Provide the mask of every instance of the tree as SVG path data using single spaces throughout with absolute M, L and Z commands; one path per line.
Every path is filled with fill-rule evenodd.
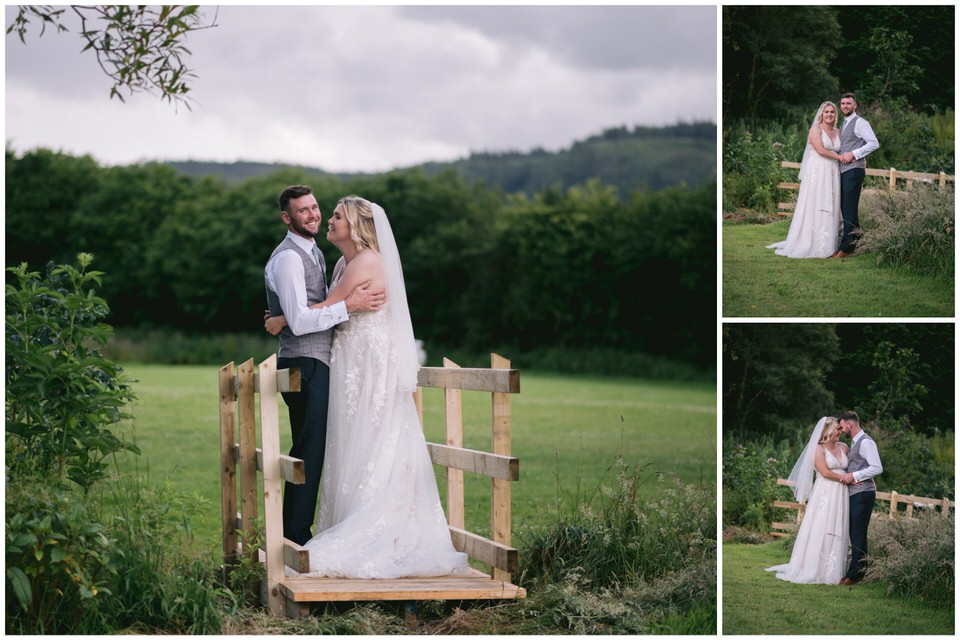
M 109 96 L 124 101 L 123 91 L 129 93 L 159 91 L 162 100 L 185 105 L 189 109 L 189 79 L 196 77 L 183 61 L 190 52 L 183 43 L 188 33 L 216 26 L 216 17 L 205 25 L 198 6 L 149 6 L 109 5 L 73 6 L 68 9 L 80 19 L 80 36 L 86 43 L 83 51 L 93 51 L 102 70 L 114 83 Z M 70 31 L 65 23 L 68 8 L 44 5 L 22 5 L 6 33 L 16 33 L 24 44 L 29 30 L 38 24 L 41 37 L 49 25 L 59 33 Z

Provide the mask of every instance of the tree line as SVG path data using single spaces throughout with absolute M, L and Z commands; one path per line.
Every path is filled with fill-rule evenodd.
M 383 204 L 390 218 L 402 257 L 414 328 L 428 344 L 450 345 L 480 353 L 496 348 L 531 350 L 556 346 L 570 351 L 601 349 L 647 354 L 712 369 L 715 363 L 716 201 L 714 183 L 655 191 L 635 190 L 622 198 L 615 187 L 595 179 L 576 186 L 545 188 L 533 196 L 509 194 L 449 170 L 430 176 L 420 168 L 345 179 L 312 175 L 301 169 L 286 169 L 233 183 L 214 177 L 192 178 L 158 162 L 105 168 L 92 159 L 39 149 L 19 155 L 6 150 L 6 264 L 42 268 L 47 262 L 70 263 L 80 251 L 94 254 L 93 268 L 104 272 L 101 294 L 112 310 L 108 321 L 117 328 L 166 329 L 195 333 L 261 332 L 265 298 L 262 267 L 285 232 L 275 198 L 287 184 L 305 182 L 312 185 L 326 217 L 340 197 L 353 192 Z M 322 237 L 319 241 L 331 270 L 338 254 Z

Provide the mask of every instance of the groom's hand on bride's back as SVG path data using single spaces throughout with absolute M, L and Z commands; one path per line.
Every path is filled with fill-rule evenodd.
M 371 289 L 369 280 L 354 288 L 345 301 L 348 314 L 357 312 L 374 311 L 378 310 L 384 303 L 386 299 L 384 288 Z

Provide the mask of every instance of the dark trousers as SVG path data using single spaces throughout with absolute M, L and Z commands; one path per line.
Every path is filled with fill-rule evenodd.
M 283 528 L 285 537 L 298 544 L 304 544 L 312 537 L 311 530 L 315 518 L 319 488 L 325 450 L 329 388 L 329 367 L 316 358 L 304 357 L 286 358 L 278 358 L 278 368 L 299 368 L 301 373 L 301 392 L 281 393 L 288 407 L 292 437 L 292 444 L 289 455 L 303 460 L 305 464 L 305 483 L 300 485 L 285 483 L 283 501 Z
M 860 198 L 866 171 L 862 168 L 855 168 L 840 173 L 842 228 L 842 235 L 839 250 L 849 253 L 855 249 L 857 238 L 855 234 L 859 229 L 859 220 L 858 211 Z
M 857 580 L 863 577 L 863 558 L 867 553 L 867 532 L 877 494 L 873 491 L 864 491 L 850 495 L 849 500 L 850 539 L 851 545 L 851 561 L 845 576 L 853 580 Z

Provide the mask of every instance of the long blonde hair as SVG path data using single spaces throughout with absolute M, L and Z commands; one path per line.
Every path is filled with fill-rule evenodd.
M 833 417 L 829 417 L 826 421 L 818 443 L 819 444 L 825 443 L 837 429 L 839 423 L 837 419 Z
M 353 195 L 347 195 L 339 200 L 337 206 L 342 208 L 342 212 L 349 225 L 351 238 L 359 251 L 367 248 L 371 248 L 379 252 L 375 225 L 373 219 L 373 211 L 369 201 L 359 196 Z

